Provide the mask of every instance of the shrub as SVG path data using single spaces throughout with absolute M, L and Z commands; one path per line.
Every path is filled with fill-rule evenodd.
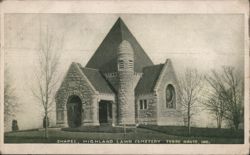
M 12 131 L 18 131 L 19 129 L 17 120 L 12 120 Z

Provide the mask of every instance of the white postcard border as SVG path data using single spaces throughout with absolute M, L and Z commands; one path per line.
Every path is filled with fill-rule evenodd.
M 47 1 L 43 0 L 37 1 L 4 1 L 0 4 L 1 8 L 1 75 L 1 124 L 3 123 L 3 88 L 4 46 L 4 14 L 9 13 L 119 13 L 160 13 L 164 14 L 168 13 L 175 14 L 244 14 L 245 18 L 245 96 L 245 144 L 199 144 L 121 144 L 3 144 L 3 125 L 1 125 L 1 146 L 0 149 L 2 153 L 14 154 L 15 153 L 27 153 L 31 154 L 36 153 L 75 154 L 73 153 L 96 154 L 204 154 L 247 154 L 249 146 L 249 68 L 249 50 L 248 27 L 248 18 L 249 14 L 248 9 L 248 1 L 244 0 L 240 1 L 236 0 L 208 0 L 200 1 L 196 0 L 186 1 L 182 0 L 172 1 L 169 0 L 165 1 L 160 0 L 156 1 L 144 0 L 132 1 L 128 0 L 122 1 L 109 0 L 103 1 L 81 1 L 77 0 L 73 1 Z

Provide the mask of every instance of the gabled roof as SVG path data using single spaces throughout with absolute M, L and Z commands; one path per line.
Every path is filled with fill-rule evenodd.
M 153 92 L 153 90 L 160 75 L 163 68 L 164 64 L 160 64 L 156 65 L 148 66 L 143 69 L 143 73 L 142 77 L 139 81 L 135 89 L 135 93 L 136 95 L 143 94 L 147 94 Z
M 120 17 L 113 26 L 109 32 L 92 57 L 87 64 L 86 67 L 90 68 L 99 69 L 101 72 L 108 73 L 117 71 L 117 57 L 118 47 L 123 40 L 127 40 L 131 45 L 134 51 L 134 70 L 141 73 L 143 68 L 143 67 L 151 65 L 153 65 L 153 63 L 146 53 L 144 51 L 130 31 L 124 23 Z
M 83 73 L 94 87 L 99 93 L 103 93 L 114 94 L 114 93 L 111 88 L 107 81 L 105 79 L 99 71 L 95 69 L 88 68 L 84 68 L 79 65 L 79 66 Z

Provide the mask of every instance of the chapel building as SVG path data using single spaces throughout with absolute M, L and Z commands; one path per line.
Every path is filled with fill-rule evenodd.
M 137 41 L 123 21 L 119 18 L 104 39 L 85 67 L 78 63 L 73 62 L 69 68 L 62 83 L 56 94 L 56 117 L 57 126 L 64 127 L 98 126 L 102 124 L 116 126 L 129 125 L 133 126 L 137 124 L 164 125 L 183 125 L 183 120 L 179 98 L 177 78 L 170 59 L 168 59 L 162 64 L 154 65 L 152 61 Z

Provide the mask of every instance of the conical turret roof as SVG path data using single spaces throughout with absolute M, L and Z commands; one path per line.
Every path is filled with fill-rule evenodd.
M 132 55 L 133 57 L 134 54 L 133 49 L 131 45 L 127 40 L 123 40 L 120 44 L 118 48 L 118 57 L 120 53 L 121 54 L 125 54 Z
M 144 51 L 135 38 L 124 23 L 121 18 L 119 18 L 109 32 L 92 57 L 87 64 L 86 67 L 91 68 L 99 69 L 101 72 L 105 73 L 109 73 L 117 71 L 117 58 L 118 48 L 121 42 L 124 40 L 128 41 L 131 45 L 134 51 L 134 68 L 135 72 L 139 72 L 142 73 L 143 67 L 153 65 L 153 63 L 146 53 Z

